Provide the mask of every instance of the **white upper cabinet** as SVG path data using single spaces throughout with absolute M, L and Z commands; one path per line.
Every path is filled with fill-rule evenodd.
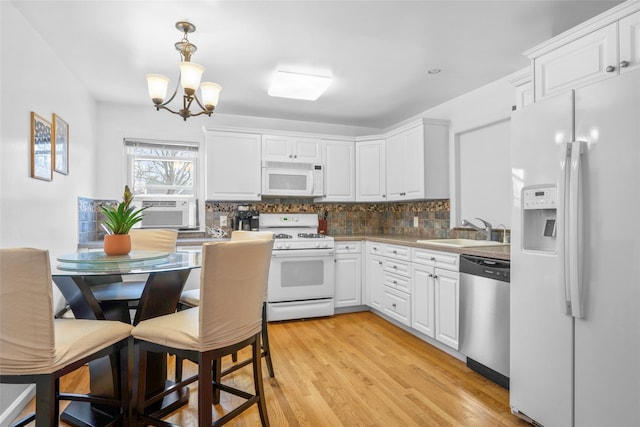
M 300 137 L 277 135 L 262 135 L 262 161 L 294 162 L 320 164 L 322 160 L 321 145 L 321 140 L 317 138 Z
M 620 47 L 620 73 L 625 72 L 640 68 L 640 11 L 624 18 L 619 21 Z
M 620 74 L 640 67 L 640 1 L 627 1 L 557 36 L 525 53 L 533 62 L 535 101 L 569 90 L 577 88 L 605 79 L 615 77 Z
M 259 134 L 213 131 L 206 131 L 205 148 L 206 200 L 237 200 L 248 201 L 261 199 L 261 156 L 260 143 L 261 139 Z
M 377 201 L 386 201 L 385 156 L 385 140 L 373 140 L 371 141 L 358 141 L 355 143 L 356 155 L 356 201 L 376 202 Z
M 355 146 L 353 141 L 322 140 L 322 161 L 325 171 L 325 196 L 320 200 L 335 202 L 351 202 L 355 201 Z
M 536 100 L 540 100 L 548 96 L 614 76 L 617 69 L 617 50 L 618 46 L 617 39 L 617 24 L 614 23 L 546 54 L 534 59 L 535 91 Z
M 424 120 L 416 125 L 387 137 L 386 144 L 386 188 L 387 200 L 394 201 L 449 198 L 448 137 L 448 123 L 441 121 L 432 121 Z

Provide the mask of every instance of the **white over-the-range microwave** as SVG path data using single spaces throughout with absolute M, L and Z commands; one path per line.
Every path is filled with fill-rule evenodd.
M 264 161 L 262 164 L 262 196 L 284 196 L 317 197 L 324 196 L 324 169 L 322 165 L 308 163 L 286 162 Z
M 140 224 L 140 228 L 167 228 L 185 230 L 198 228 L 197 217 L 197 200 L 193 199 L 188 200 L 172 199 L 163 199 L 141 200 L 134 202 L 136 206 L 145 208 L 143 218 Z

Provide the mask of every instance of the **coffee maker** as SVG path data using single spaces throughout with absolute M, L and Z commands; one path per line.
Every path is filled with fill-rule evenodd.
M 259 212 L 250 208 L 249 206 L 245 205 L 239 205 L 236 214 L 236 220 L 234 226 L 234 230 L 258 231 L 259 223 Z

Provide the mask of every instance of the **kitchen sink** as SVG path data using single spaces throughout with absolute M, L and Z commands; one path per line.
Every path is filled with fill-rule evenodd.
M 496 241 L 481 240 L 465 239 L 433 239 L 431 240 L 417 240 L 417 243 L 427 244 L 434 245 L 439 245 L 451 247 L 456 247 L 461 248 L 472 247 L 495 246 L 502 246 L 506 244 Z

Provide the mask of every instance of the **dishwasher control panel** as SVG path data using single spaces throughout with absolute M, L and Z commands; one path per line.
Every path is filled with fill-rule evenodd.
M 465 273 L 486 278 L 490 278 L 504 282 L 510 282 L 510 261 L 470 255 L 462 255 L 460 258 L 460 273 Z

